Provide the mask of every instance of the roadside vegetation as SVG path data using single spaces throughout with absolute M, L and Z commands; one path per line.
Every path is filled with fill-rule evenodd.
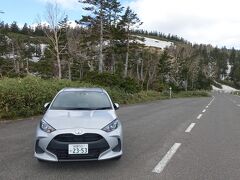
M 163 93 L 155 91 L 141 91 L 140 89 L 136 91 L 132 91 L 132 89 L 127 87 L 115 87 L 115 85 L 109 86 L 94 85 L 93 83 L 64 80 L 49 79 L 47 80 L 30 76 L 28 76 L 24 78 L 4 78 L 0 79 L 0 119 L 13 119 L 21 117 L 27 117 L 42 114 L 44 110 L 43 105 L 47 102 L 51 101 L 57 92 L 63 88 L 68 87 L 102 87 L 108 91 L 114 102 L 117 102 L 121 104 L 128 104 L 144 102 L 163 99 L 169 98 L 169 94 L 167 92 Z M 174 94 L 174 97 L 206 96 L 208 94 L 205 92 L 198 91 L 194 92 L 190 92 L 184 93 Z
M 17 22 L 9 24 L 4 21 L 0 22 L 0 119 L 32 116 L 43 113 L 43 104 L 51 100 L 57 91 L 65 87 L 103 87 L 109 92 L 114 101 L 123 104 L 136 103 L 169 98 L 169 92 L 172 87 L 172 97 L 191 97 L 208 96 L 207 91 L 211 91 L 211 85 L 221 88 L 220 84 L 216 83 L 224 79 L 224 84 L 230 84 L 240 88 L 240 50 L 220 48 L 202 44 L 193 44 L 182 38 L 175 35 L 165 34 L 158 32 L 141 30 L 142 21 L 130 7 L 123 7 L 120 1 L 116 0 L 111 1 L 107 0 L 97 1 L 84 0 L 78 2 L 83 3 L 82 16 L 75 20 L 75 26 L 70 26 L 68 16 L 62 16 L 62 12 L 57 3 L 46 6 L 46 13 L 42 12 L 45 18 L 40 21 L 37 26 L 32 27 L 25 23 L 23 28 L 19 28 Z M 171 42 L 169 46 L 162 48 L 146 44 L 145 37 Z M 52 17 L 57 19 L 47 18 Z
M 237 91 L 232 94 L 236 95 L 240 96 L 240 91 Z

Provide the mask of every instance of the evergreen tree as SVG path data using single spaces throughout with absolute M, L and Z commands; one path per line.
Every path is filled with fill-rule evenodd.
M 170 60 L 171 58 L 168 53 L 167 50 L 164 50 L 163 54 L 160 56 L 159 63 L 159 77 L 161 82 L 164 83 L 168 80 L 169 80 L 169 73 L 171 69 L 171 64 Z
M 229 59 L 229 62 L 232 66 L 235 62 L 236 58 L 236 50 L 233 48 L 232 48 Z
M 99 73 L 102 73 L 103 71 L 104 64 L 103 60 L 103 56 L 104 36 L 104 32 L 106 28 L 107 21 L 108 15 L 107 17 L 108 11 L 107 12 L 108 8 L 109 7 L 111 2 L 108 0 L 81 0 L 83 1 L 78 1 L 88 6 L 83 8 L 84 10 L 90 12 L 87 14 L 92 14 L 92 16 L 88 15 L 86 16 L 82 16 L 82 18 L 79 22 L 79 23 L 84 24 L 88 27 L 95 29 L 95 33 L 99 35 L 97 35 L 99 43 L 99 57 L 98 64 L 99 62 L 98 69 Z
M 109 38 L 109 48 L 107 49 L 107 53 L 109 53 L 105 56 L 110 60 L 108 64 L 109 64 L 109 68 L 111 73 L 115 73 L 116 69 L 116 54 L 119 53 L 119 49 L 121 37 L 121 32 L 117 26 L 120 19 L 123 8 L 120 3 L 116 0 L 107 0 L 109 1 L 109 5 L 107 8 L 107 30 L 105 31 L 105 35 L 108 40 Z M 107 60 L 106 58 L 105 62 Z
M 45 35 L 43 29 L 42 25 L 40 24 L 38 24 L 35 28 L 34 33 L 33 31 L 34 35 L 39 36 L 44 36 Z
M 142 23 L 139 18 L 138 18 L 136 13 L 133 12 L 130 8 L 131 7 L 127 7 L 127 8 L 124 14 L 121 19 L 120 24 L 119 22 L 119 26 L 125 33 L 125 37 L 126 51 L 125 66 L 124 73 L 124 77 L 127 77 L 128 69 L 129 54 L 130 48 L 130 42 L 131 40 L 135 40 L 137 37 L 132 36 L 130 33 L 130 29 L 136 27 L 140 26 Z
M 11 32 L 18 33 L 19 32 L 19 28 L 16 21 L 15 21 L 11 24 L 10 28 Z
M 27 23 L 25 23 L 21 31 L 22 34 L 28 35 L 30 31 L 28 27 Z

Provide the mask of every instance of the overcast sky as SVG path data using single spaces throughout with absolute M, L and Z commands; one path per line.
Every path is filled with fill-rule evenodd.
M 200 43 L 216 45 L 220 47 L 225 46 L 229 48 L 233 47 L 240 49 L 240 15 L 239 11 L 240 7 L 240 0 L 203 0 L 199 1 L 195 0 L 120 0 L 125 6 L 130 5 L 139 16 L 144 23 L 141 28 L 149 30 L 155 30 L 166 34 L 170 33 L 182 37 L 187 40 L 194 43 Z M 43 14 L 46 2 L 54 2 L 54 0 L 9 0 L 1 2 L 0 10 L 6 11 L 5 14 L 0 15 L 0 19 L 1 19 L 7 22 L 11 22 L 15 19 L 18 23 L 22 23 L 26 22 L 30 24 L 35 22 L 37 14 Z M 74 20 L 81 18 L 81 4 L 76 0 L 56 0 L 64 8 L 70 19 Z
M 161 31 L 161 32 L 174 34 L 178 35 L 192 42 L 202 43 L 216 45 L 220 46 L 235 47 L 240 47 L 240 15 L 239 11 L 240 5 L 240 0 L 203 0 L 199 1 L 195 0 L 136 0 L 130 3 L 131 7 L 138 13 L 140 18 L 144 23 L 142 27 L 145 29 Z

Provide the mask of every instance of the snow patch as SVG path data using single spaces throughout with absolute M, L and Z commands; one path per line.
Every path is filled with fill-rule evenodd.
M 227 65 L 228 68 L 226 74 L 227 72 L 227 76 L 229 76 L 231 72 L 232 66 L 233 65 L 230 65 L 229 61 Z
M 230 64 L 228 59 L 227 64 L 226 76 L 223 75 L 221 78 L 221 80 L 224 80 L 230 77 L 230 74 L 233 66 L 231 65 Z
M 38 62 L 40 59 L 40 57 L 33 56 L 32 59 L 29 60 L 33 62 Z
M 174 43 L 168 41 L 164 41 L 151 38 L 144 37 L 144 42 L 143 42 L 139 40 L 138 39 L 138 43 L 143 44 L 146 46 L 150 47 L 154 47 L 164 49 L 170 46 L 174 45 Z M 141 38 L 143 37 L 138 36 Z
M 233 92 L 240 91 L 232 87 L 218 83 L 219 84 L 222 86 L 222 89 L 219 88 L 214 86 L 213 84 L 212 87 L 212 91 L 219 92 L 228 93 L 232 93 Z

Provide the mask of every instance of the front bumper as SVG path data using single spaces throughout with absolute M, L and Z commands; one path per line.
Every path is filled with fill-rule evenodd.
M 82 132 L 85 132 L 81 135 L 74 135 L 73 133 L 76 129 L 57 130 L 49 134 L 42 131 L 38 127 L 35 144 L 35 149 L 34 156 L 40 160 L 51 161 L 81 161 L 98 160 L 102 160 L 111 159 L 122 155 L 122 144 L 123 146 L 122 129 L 120 122 L 117 129 L 109 133 L 107 133 L 101 130 L 91 129 L 81 129 Z M 89 148 L 89 153 L 85 155 L 68 155 L 68 144 L 88 144 Z

